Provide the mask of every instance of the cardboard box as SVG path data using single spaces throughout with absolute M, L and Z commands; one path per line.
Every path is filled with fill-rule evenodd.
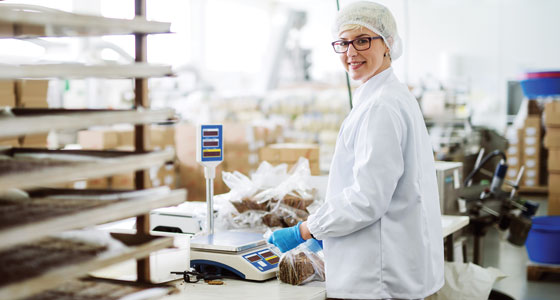
M 16 80 L 16 93 L 18 98 L 33 97 L 46 97 L 47 94 L 49 81 L 45 80 L 24 79 L 22 80 Z
M 549 191 L 549 195 L 556 195 L 560 196 L 560 172 L 549 172 L 548 187 Z
M 40 134 L 28 135 L 24 136 L 20 139 L 20 143 L 21 147 L 40 148 L 46 148 L 48 145 L 48 133 L 43 133 L 45 134 Z
M 15 107 L 16 105 L 16 99 L 15 94 L 10 95 L 4 94 L 0 94 L 0 107 Z
M 547 127 L 560 127 L 560 101 L 555 101 L 557 102 L 550 102 L 545 104 L 544 115 L 545 123 Z
M 109 178 L 99 178 L 95 179 L 91 179 L 86 181 L 86 185 L 88 189 L 108 189 L 109 187 Z
M 19 142 L 19 138 L 16 137 L 14 138 L 0 139 L 0 147 L 19 147 L 20 143 Z
M 555 171 L 560 172 L 560 148 L 553 148 L 548 151 L 548 170 L 551 172 Z
M 110 188 L 113 189 L 135 189 L 135 172 L 130 172 L 128 173 L 116 174 L 111 177 L 110 178 Z M 145 175 L 145 181 L 146 183 L 145 188 L 148 188 L 152 187 L 151 182 L 149 175 L 149 170 L 146 170 Z
M 11 107 L 15 107 L 16 103 L 15 88 L 15 81 L 11 80 L 0 80 L 0 107 L 5 106 Z
M 286 143 L 284 144 L 272 144 L 268 146 L 264 147 L 259 150 L 259 157 L 261 161 L 266 161 L 295 162 L 301 157 L 307 158 L 310 161 L 319 161 L 319 146 L 315 144 L 306 144 Z
M 558 148 L 560 148 L 560 128 L 556 128 L 550 127 L 549 129 L 548 127 L 544 138 L 544 146 L 549 149 Z
M 27 24 L 15 24 L 14 27 L 14 35 L 21 36 L 35 37 L 36 36 L 45 36 L 45 26 L 43 25 Z
M 198 165 L 192 165 L 180 164 L 179 167 L 181 188 L 186 188 L 188 191 L 188 201 L 206 201 L 206 180 L 204 176 L 204 171 L 202 166 Z M 222 176 L 223 166 L 221 163 L 216 169 L 216 177 L 214 180 L 214 194 L 216 195 L 225 193 L 229 191 L 229 188 L 223 183 Z
M 507 171 L 506 175 L 506 179 L 511 181 L 514 182 L 517 180 L 517 176 L 519 171 L 519 167 L 515 166 L 510 166 Z
M 134 173 L 124 173 L 122 174 L 116 174 L 111 177 L 111 188 L 114 189 L 134 189 L 135 187 L 134 177 Z
M 85 149 L 92 149 L 96 150 L 113 149 L 118 146 L 118 135 L 116 131 L 107 129 L 101 130 L 86 130 L 78 132 L 78 143 Z
M 48 108 L 47 96 L 48 86 L 49 80 L 17 80 L 15 83 L 16 105 L 17 107 L 28 108 Z
M 549 194 L 548 201 L 548 215 L 550 216 L 557 215 L 555 216 L 560 215 L 560 194 Z
M 149 128 L 149 138 L 147 142 L 147 149 L 154 150 L 159 150 L 169 148 L 175 149 L 175 135 L 176 131 L 175 129 L 175 125 L 154 125 Z M 196 144 L 196 138 L 191 141 Z
M 134 147 L 134 131 L 132 130 L 116 130 L 118 147 Z
M 13 25 L 12 23 L 4 22 L 0 22 L 0 37 L 12 37 L 14 36 Z
M 161 185 L 169 186 L 172 190 L 176 188 L 176 169 L 174 164 L 173 163 L 169 163 L 164 165 L 159 169 L 158 174 L 158 178 L 161 183 Z
M 522 182 L 524 182 L 520 185 L 533 187 L 535 186 L 539 186 L 540 178 L 540 173 L 538 168 L 527 168 L 524 173 Z
M 13 80 L 0 80 L 0 95 L 4 95 L 8 94 L 10 95 L 15 94 L 15 81 Z

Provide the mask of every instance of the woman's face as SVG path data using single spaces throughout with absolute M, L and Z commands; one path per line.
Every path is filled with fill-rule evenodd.
M 339 54 L 340 59 L 344 67 L 352 79 L 360 81 L 364 83 L 372 77 L 377 74 L 388 68 L 391 62 L 388 54 L 384 58 L 384 54 L 390 52 L 382 39 L 371 40 L 371 45 L 369 49 L 360 51 L 357 51 L 352 44 L 348 46 L 348 50 L 346 52 Z M 362 37 L 377 37 L 378 35 L 369 29 L 361 27 L 356 29 L 344 31 L 339 34 L 339 40 L 350 41 Z

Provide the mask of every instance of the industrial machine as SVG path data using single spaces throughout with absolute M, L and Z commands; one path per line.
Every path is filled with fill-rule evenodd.
M 531 217 L 534 216 L 538 208 L 538 203 L 531 201 L 519 199 L 517 192 L 524 170 L 522 166 L 515 183 L 505 180 L 505 178 L 508 166 L 506 162 L 506 156 L 503 151 L 496 150 L 482 158 L 484 151 L 482 150 L 479 154 L 477 161 L 473 170 L 465 179 L 464 183 L 465 187 L 459 196 L 466 200 L 468 212 L 473 229 L 474 241 L 474 254 L 473 261 L 476 265 L 481 263 L 481 240 L 487 232 L 490 227 L 497 224 L 499 229 L 508 231 L 508 235 L 507 240 L 514 245 L 519 246 L 523 246 L 527 238 L 530 229 L 532 225 Z M 472 178 L 479 172 L 488 175 L 492 177 L 490 184 L 482 184 L 472 185 Z M 488 161 L 497 156 L 502 157 L 493 174 L 481 168 L 488 162 Z M 508 192 L 501 190 L 504 183 L 510 185 L 512 189 Z
M 279 256 L 276 251 L 270 248 L 260 233 L 224 231 L 220 232 L 214 232 L 213 187 L 213 180 L 215 176 L 215 168 L 223 161 L 223 125 L 202 125 L 197 128 L 197 161 L 204 167 L 207 187 L 207 220 L 204 234 L 196 236 L 190 241 L 190 263 L 191 271 L 183 272 L 184 279 L 188 282 L 195 282 L 201 279 L 214 279 L 226 277 L 232 277 L 257 281 L 263 281 L 275 277 L 279 261 Z

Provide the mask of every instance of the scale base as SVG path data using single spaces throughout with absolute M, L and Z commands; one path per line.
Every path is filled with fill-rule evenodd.
M 279 256 L 266 245 L 255 248 L 239 253 L 215 252 L 191 248 L 190 257 L 190 266 L 199 272 L 214 275 L 218 275 L 226 277 L 234 277 L 246 280 L 259 281 L 264 281 L 275 277 L 278 269 Z

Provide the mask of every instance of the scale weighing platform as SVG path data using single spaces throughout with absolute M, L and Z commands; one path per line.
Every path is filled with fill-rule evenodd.
M 190 256 L 190 266 L 199 272 L 217 275 L 229 276 L 233 275 L 247 280 L 262 281 L 276 277 L 280 258 L 278 254 L 269 247 L 263 238 L 262 234 L 257 233 L 224 231 L 215 233 L 211 235 L 202 235 L 191 239 L 190 244 L 191 249 Z

